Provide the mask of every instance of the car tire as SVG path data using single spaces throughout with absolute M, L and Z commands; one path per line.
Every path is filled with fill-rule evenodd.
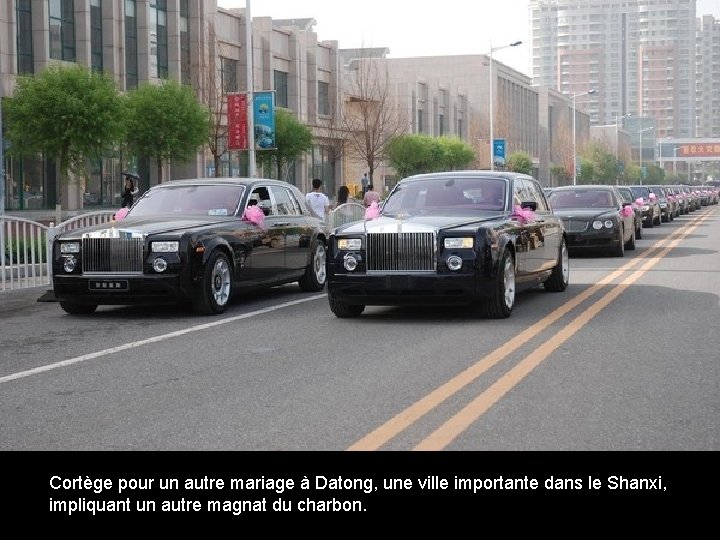
M 311 249 L 311 259 L 310 263 L 307 267 L 304 275 L 298 282 L 302 291 L 307 292 L 315 292 L 324 289 L 327 280 L 326 257 L 326 248 L 322 241 L 317 239 L 313 241 Z
M 544 290 L 551 292 L 561 292 L 566 290 L 569 283 L 569 274 L 570 270 L 569 265 L 569 255 L 565 239 L 563 237 L 561 241 L 560 251 L 557 263 L 553 269 L 549 278 L 544 283 Z
M 636 232 L 634 226 L 633 228 L 631 238 L 629 239 L 625 245 L 625 249 L 627 250 L 631 250 L 631 251 L 636 249 Z
M 334 315 L 339 318 L 356 318 L 360 316 L 365 309 L 365 305 L 358 305 L 350 304 L 328 297 L 330 308 Z
M 193 308 L 197 313 L 207 315 L 223 313 L 226 310 L 232 294 L 233 271 L 226 253 L 216 249 L 209 258 L 201 281 L 199 295 L 197 299 L 193 302 Z
M 611 250 L 611 255 L 617 257 L 624 257 L 625 253 L 624 231 L 624 227 L 621 231 L 620 239 L 614 249 Z
M 505 250 L 499 262 L 496 277 L 494 294 L 491 299 L 483 304 L 482 309 L 483 314 L 488 318 L 498 319 L 509 317 L 514 307 L 516 290 L 515 283 L 515 264 L 513 255 L 509 250 Z
M 90 314 L 96 311 L 97 307 L 97 304 L 81 304 L 70 302 L 65 301 L 61 301 L 60 306 L 62 310 L 69 314 L 73 315 Z

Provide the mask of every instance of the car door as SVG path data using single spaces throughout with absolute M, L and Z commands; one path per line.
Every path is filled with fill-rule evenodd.
M 287 221 L 280 216 L 273 202 L 269 185 L 255 184 L 248 198 L 248 205 L 256 204 L 263 212 L 265 216 L 263 224 L 258 227 L 260 234 L 257 240 L 253 242 L 253 249 L 250 262 L 252 274 L 256 281 L 267 282 L 276 280 L 285 273 L 285 242 L 284 225 Z
M 611 193 L 614 203 L 623 224 L 623 242 L 628 242 L 631 238 L 635 230 L 635 217 L 634 210 L 632 213 L 628 212 L 623 212 L 623 198 L 617 190 L 613 189 Z
M 528 220 L 518 218 L 518 234 L 516 240 L 516 265 L 518 277 L 521 278 L 540 271 L 544 267 L 545 254 L 544 221 L 542 216 L 540 217 L 534 212 L 534 217 Z M 522 178 L 515 178 L 514 183 L 514 206 L 518 207 L 527 202 L 536 202 L 531 183 Z
M 538 228 L 537 234 L 542 240 L 541 254 L 544 261 L 541 266 L 541 270 L 545 270 L 552 269 L 557 263 L 561 240 L 563 232 L 562 221 L 554 215 L 541 186 L 536 180 L 524 180 L 529 183 L 537 205 L 536 215 Z
M 272 185 L 271 191 L 277 213 L 278 221 L 273 225 L 277 232 L 282 231 L 284 238 L 285 262 L 286 269 L 290 272 L 301 270 L 307 266 L 308 256 L 308 247 L 301 244 L 301 240 L 313 231 L 308 232 L 309 227 L 304 218 L 299 203 L 288 187 Z

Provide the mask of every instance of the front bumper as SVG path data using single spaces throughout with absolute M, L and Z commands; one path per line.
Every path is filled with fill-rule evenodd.
M 186 285 L 178 274 L 172 275 L 130 275 L 94 276 L 68 275 L 56 274 L 53 278 L 53 290 L 58 300 L 82 304 L 107 305 L 129 305 L 153 303 L 174 303 L 193 298 L 194 290 Z M 106 288 L 100 288 L 95 285 L 104 282 L 110 284 L 121 284 L 124 289 Z
M 621 234 L 619 230 L 613 229 L 606 229 L 597 231 L 595 230 L 578 233 L 566 233 L 566 239 L 568 250 L 603 250 L 615 248 L 622 242 Z

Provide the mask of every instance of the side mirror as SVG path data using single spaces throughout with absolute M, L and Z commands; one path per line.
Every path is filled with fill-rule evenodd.
M 525 201 L 520 203 L 522 204 L 520 205 L 522 209 L 531 209 L 532 211 L 536 211 L 537 209 L 537 202 L 533 201 Z

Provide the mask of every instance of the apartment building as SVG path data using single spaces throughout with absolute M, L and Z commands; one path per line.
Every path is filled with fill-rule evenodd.
M 709 15 L 705 15 L 697 19 L 697 30 L 696 101 L 697 105 L 696 132 L 696 137 L 713 138 L 720 138 L 720 21 Z
M 218 7 L 216 0 L 8 0 L 0 3 L 0 96 L 12 96 L 18 75 L 37 74 L 53 63 L 75 63 L 112 74 L 121 91 L 128 91 L 144 83 L 159 83 L 162 79 L 171 78 L 193 86 L 202 103 L 222 98 L 229 92 L 248 91 L 245 9 L 227 10 Z M 306 190 L 312 178 L 319 175 L 332 190 L 340 172 L 339 158 L 332 149 L 334 133 L 328 129 L 339 101 L 337 42 L 318 42 L 312 19 L 282 20 L 260 17 L 252 21 L 253 91 L 274 90 L 277 105 L 288 109 L 313 130 L 319 144 L 281 174 L 284 179 Z M 55 164 L 43 157 L 35 159 L 6 159 L 6 209 L 54 208 L 58 200 L 68 209 L 119 205 L 122 170 L 134 170 L 141 175 L 141 191 L 158 182 L 149 156 L 124 155 L 119 152 L 89 163 L 90 176 L 70 186 L 60 186 Z M 167 163 L 162 177 L 173 179 L 213 176 L 217 168 L 213 154 L 206 148 L 189 163 Z M 247 152 L 223 152 L 220 161 L 220 175 L 245 176 L 248 170 Z M 270 176 L 274 171 L 257 171 Z

